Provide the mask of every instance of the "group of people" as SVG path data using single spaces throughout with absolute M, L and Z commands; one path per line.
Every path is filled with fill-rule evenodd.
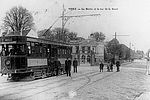
M 107 66 L 107 71 L 109 72 L 113 72 L 113 65 L 115 65 L 111 62 L 108 62 L 106 66 Z M 117 72 L 121 71 L 120 70 L 120 62 L 118 61 L 116 61 Z M 100 72 L 103 72 L 104 65 L 101 61 L 100 66 Z
M 67 76 L 70 76 L 71 78 L 71 69 L 72 61 L 71 60 L 67 58 L 65 62 L 65 69 Z M 78 60 L 77 62 L 76 57 L 73 61 L 74 73 L 78 73 L 77 72 Z
M 71 77 L 71 66 L 72 64 L 74 69 L 74 73 L 77 73 L 77 70 L 78 62 L 76 58 L 73 60 L 73 65 L 71 60 L 72 59 L 67 58 L 65 61 L 65 69 L 67 76 Z M 109 72 L 113 72 L 113 66 L 114 66 L 113 62 L 108 62 L 106 66 L 107 66 L 107 71 Z M 55 62 L 56 66 L 55 64 L 57 71 L 56 75 L 58 75 L 58 70 L 60 65 L 61 67 L 61 64 L 59 60 L 58 60 Z M 120 62 L 118 61 L 117 60 L 115 64 L 117 68 L 117 72 L 121 71 L 120 70 Z M 102 61 L 100 64 L 100 72 L 103 72 L 104 67 L 104 63 Z
M 67 58 L 65 61 L 65 69 L 67 76 L 70 76 L 71 78 L 71 67 L 72 63 L 71 59 Z M 59 68 L 61 65 L 60 61 L 58 59 L 54 61 L 54 65 L 56 68 L 56 74 L 58 77 L 59 73 Z M 77 73 L 77 70 L 78 62 L 76 58 L 73 60 L 74 73 Z

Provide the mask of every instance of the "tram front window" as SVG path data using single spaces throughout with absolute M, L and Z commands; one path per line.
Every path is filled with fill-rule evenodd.
M 1 52 L 2 56 L 15 55 L 21 55 L 25 54 L 24 46 L 25 47 L 24 45 L 12 44 L 5 44 L 3 45 L 2 46 L 2 51 Z

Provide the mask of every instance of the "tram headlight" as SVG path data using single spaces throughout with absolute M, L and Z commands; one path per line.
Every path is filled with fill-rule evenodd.
M 5 62 L 6 66 L 9 66 L 11 62 L 9 61 L 11 60 L 6 60 Z

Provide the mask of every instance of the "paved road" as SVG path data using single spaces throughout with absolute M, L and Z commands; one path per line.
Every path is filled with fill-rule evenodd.
M 66 75 L 51 77 L 43 79 L 39 79 L 34 81 L 24 82 L 7 82 L 6 77 L 0 77 L 0 100 L 134 100 L 140 96 L 142 94 L 148 91 L 149 91 L 150 84 L 149 79 L 150 81 L 150 76 L 146 75 L 145 66 L 145 61 L 138 60 L 130 64 L 125 64 L 121 66 L 121 70 L 120 72 L 116 72 L 116 68 L 114 66 L 114 71 L 112 72 L 106 72 L 106 68 L 105 67 L 104 72 L 99 72 L 99 67 L 97 66 L 79 66 L 79 70 L 78 73 L 72 73 L 72 77 L 66 77 Z

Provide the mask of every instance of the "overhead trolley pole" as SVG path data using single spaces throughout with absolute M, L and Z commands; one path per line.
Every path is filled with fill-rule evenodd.
M 62 34 L 64 34 L 64 29 L 65 25 L 70 18 L 77 17 L 81 17 L 94 16 L 100 16 L 102 14 L 94 14 L 80 15 L 75 15 L 73 16 L 65 15 L 65 9 L 63 4 L 63 7 L 62 16 L 59 17 L 62 18 Z

